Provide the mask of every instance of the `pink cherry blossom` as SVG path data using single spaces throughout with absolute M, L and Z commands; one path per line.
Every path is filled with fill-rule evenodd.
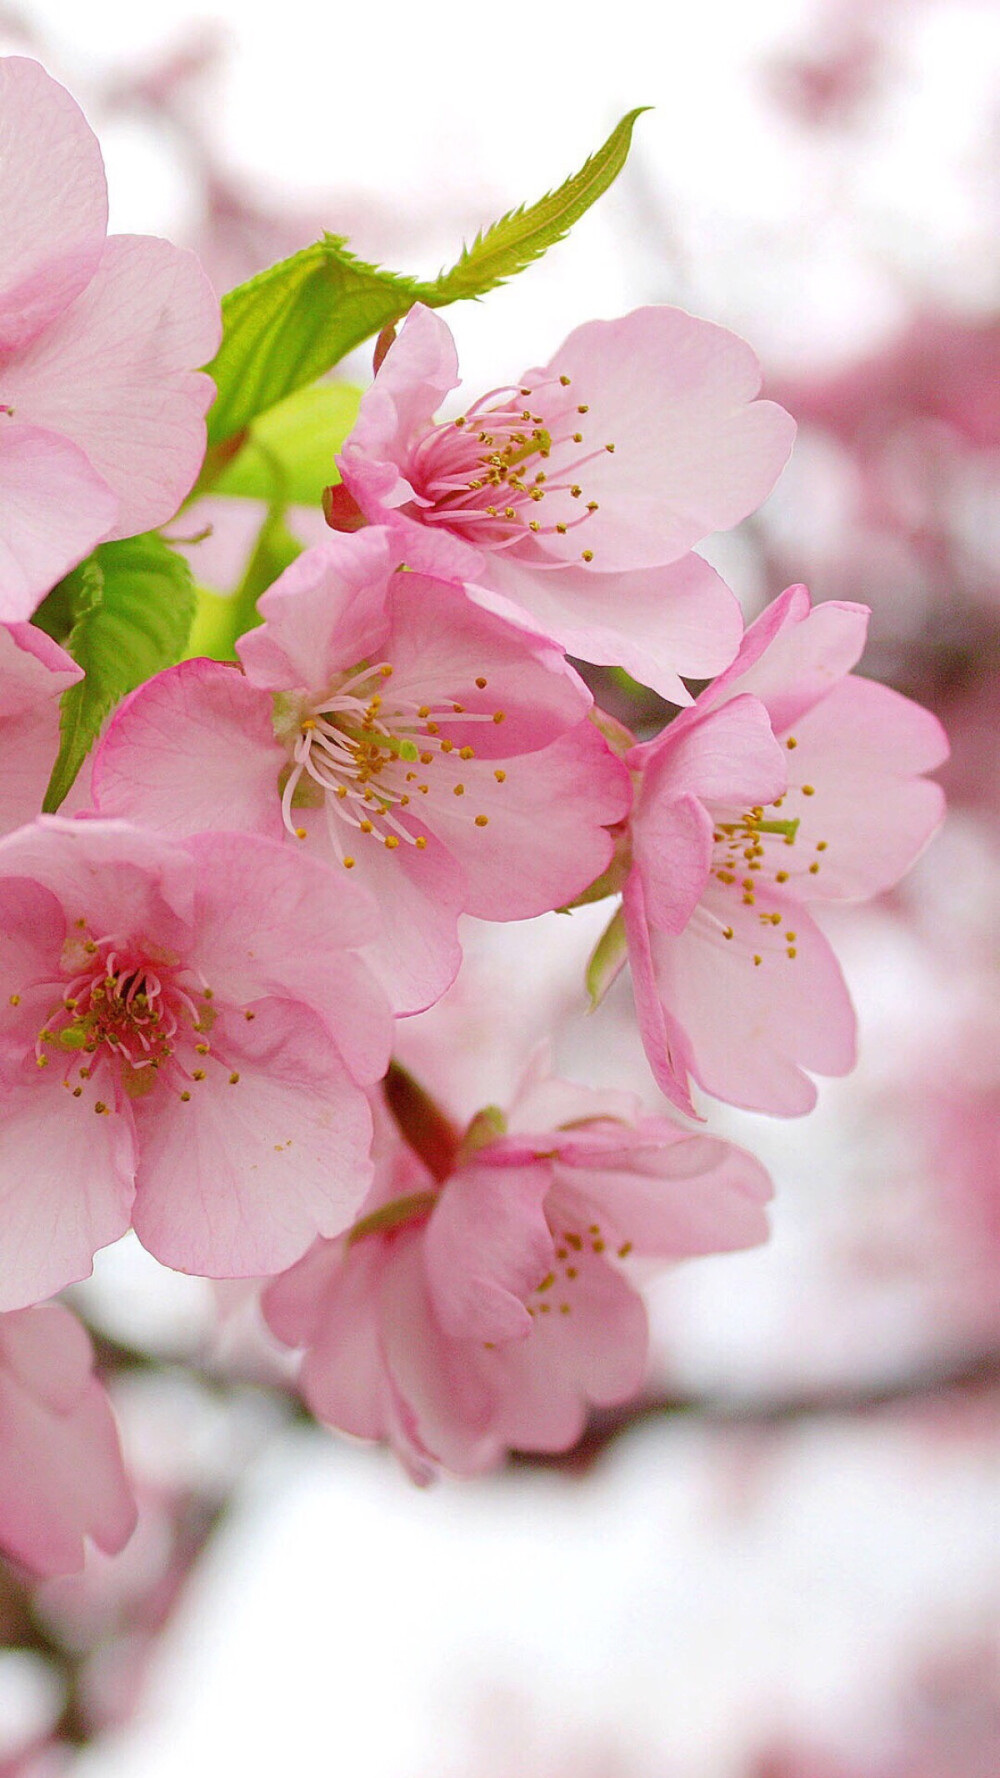
M 702 678 L 720 671 L 736 654 L 742 626 L 733 596 L 692 545 L 748 515 L 768 494 L 789 452 L 794 426 L 784 410 L 755 398 L 761 370 L 749 346 L 724 329 L 669 307 L 645 307 L 614 321 L 592 321 L 576 329 L 544 368 L 526 371 L 517 384 L 482 396 L 454 421 L 434 422 L 439 403 L 459 382 L 452 334 L 440 316 L 417 304 L 386 355 L 338 461 L 345 488 L 369 521 L 396 527 L 408 563 L 423 568 L 428 540 L 447 544 L 453 571 L 511 601 L 576 657 L 619 665 L 675 702 L 691 702 L 679 674 Z
M 370 1117 L 362 1086 L 379 1078 L 387 1064 L 389 1011 L 357 952 L 375 925 L 365 892 L 309 858 L 256 836 L 215 833 L 177 843 L 119 822 L 42 817 L 0 841 L 0 1190 L 0 1307 L 18 1309 L 90 1273 L 94 1252 L 133 1226 L 151 1253 L 175 1268 L 218 1276 L 260 1275 L 296 1258 L 317 1234 L 334 1235 L 350 1223 L 369 1185 Z
M 259 602 L 265 622 L 237 645 L 247 678 L 218 663 L 194 661 L 161 675 L 136 692 L 114 718 L 95 764 L 94 795 L 101 812 L 143 820 L 172 833 L 235 825 L 300 839 L 369 887 L 383 911 L 383 933 L 369 954 L 398 1012 L 417 1011 L 440 997 L 459 965 L 456 919 L 463 910 L 493 921 L 526 918 L 568 902 L 605 869 L 613 847 L 607 828 L 627 813 L 629 776 L 590 721 L 591 695 L 553 643 L 473 603 L 462 587 L 416 573 L 398 573 L 394 538 L 384 527 L 351 536 L 335 536 L 299 557 Z
M 0 624 L 0 744 L 3 760 L 3 775 L 0 781 L 0 835 L 14 829 L 38 815 L 58 749 L 59 737 L 59 701 L 63 690 L 83 677 L 82 669 L 44 632 L 26 623 Z
M 789 1116 L 809 1111 L 817 1094 L 808 1072 L 842 1075 L 853 1065 L 855 1020 L 839 965 L 809 906 L 819 900 L 856 900 L 874 895 L 897 881 L 927 842 L 943 815 L 943 792 L 921 776 L 944 760 L 948 746 L 937 718 L 889 688 L 849 675 L 864 645 L 868 611 L 857 605 L 826 603 L 811 609 L 807 589 L 793 586 L 771 605 L 748 631 L 736 662 L 655 740 L 631 751 L 627 762 L 642 777 L 633 820 L 633 865 L 624 891 L 624 916 L 643 1041 L 659 1086 L 678 1107 L 691 1113 L 690 1080 L 736 1105 Z
M 102 539 L 134 535 L 169 519 L 197 476 L 205 446 L 204 413 L 215 393 L 210 379 L 191 368 L 212 358 L 221 335 L 217 302 L 195 256 L 162 240 L 141 236 L 107 237 L 107 191 L 100 149 L 74 100 L 37 63 L 21 56 L 0 59 L 0 474 L 4 513 L 0 536 L 0 615 L 13 620 L 28 617 L 53 584 Z
M 108 1554 L 118 1552 L 130 1537 L 136 1518 L 135 1502 L 125 1474 L 115 1424 L 104 1390 L 93 1374 L 91 1345 L 83 1328 L 64 1306 L 48 1304 L 0 1316 L 0 1544 L 9 1556 L 45 1577 L 82 1570 L 87 1537 Z
M 497 1465 L 506 1449 L 566 1450 L 580 1437 L 589 1405 L 611 1406 L 635 1394 L 642 1382 L 647 1348 L 647 1316 L 633 1276 L 634 1261 L 667 1260 L 748 1246 L 765 1239 L 769 1182 L 756 1160 L 725 1142 L 689 1132 L 663 1117 L 642 1117 L 631 1094 L 597 1093 L 552 1078 L 530 1082 L 512 1111 L 506 1133 L 497 1112 L 476 1119 L 448 1177 L 437 1183 L 411 1149 L 385 1138 L 366 1213 L 345 1238 L 317 1244 L 295 1267 L 266 1287 L 262 1306 L 272 1330 L 288 1344 L 306 1347 L 300 1382 L 306 1401 L 318 1418 L 360 1437 L 388 1439 L 417 1480 L 428 1480 L 438 1466 L 471 1474 Z

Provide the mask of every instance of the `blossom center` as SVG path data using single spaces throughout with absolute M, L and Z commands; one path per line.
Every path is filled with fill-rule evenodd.
M 583 428 L 588 406 L 570 393 L 570 377 L 551 375 L 524 387 L 493 390 L 471 406 L 464 415 L 431 428 L 419 441 L 407 470 L 422 522 L 459 530 L 469 541 L 495 549 L 508 548 L 528 539 L 565 535 L 587 524 L 599 507 L 586 493 L 586 469 L 615 446 L 586 439 Z M 594 551 L 581 549 L 581 560 L 591 562 Z
M 283 820 L 289 833 L 305 839 L 296 811 L 322 800 L 330 841 L 347 869 L 357 861 L 343 846 L 355 838 L 374 838 L 391 852 L 404 843 L 423 851 L 427 837 L 411 825 L 426 820 L 442 795 L 464 798 L 465 784 L 455 781 L 454 763 L 473 761 L 477 755 L 470 743 L 458 745 L 447 729 L 472 724 L 499 724 L 505 719 L 503 710 L 469 710 L 465 704 L 447 696 L 423 703 L 389 688 L 393 666 L 386 662 L 358 667 L 327 692 L 297 708 L 295 726 L 286 736 L 292 761 L 282 795 Z M 488 817 L 469 808 L 475 827 L 488 826 Z M 475 695 L 487 687 L 485 674 L 475 678 Z M 501 783 L 506 774 L 499 770 L 493 776 Z

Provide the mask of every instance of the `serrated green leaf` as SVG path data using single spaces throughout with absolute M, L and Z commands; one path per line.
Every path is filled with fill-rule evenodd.
M 226 466 L 226 441 L 237 439 L 253 421 L 297 390 L 316 381 L 359 344 L 401 318 L 417 300 L 435 307 L 482 295 L 529 265 L 560 239 L 615 179 L 627 159 L 634 122 L 645 106 L 625 116 L 602 147 L 564 184 L 531 206 L 521 206 L 484 231 L 451 269 L 430 282 L 422 282 L 366 264 L 351 253 L 342 237 L 329 236 L 263 272 L 223 298 L 224 341 L 208 369 L 219 391 L 208 417 L 209 452 L 200 487 L 213 485 Z
M 122 697 L 151 675 L 177 661 L 183 652 L 194 613 L 194 592 L 189 565 L 154 532 L 102 545 L 73 573 L 79 577 L 82 597 L 72 631 L 66 640 L 67 650 L 84 670 L 86 677 L 64 693 L 61 701 L 60 748 L 43 804 L 44 812 L 54 812 L 64 800 L 107 715 Z
M 609 187 L 626 163 L 635 121 L 649 107 L 639 107 L 624 116 L 605 143 L 560 187 L 530 206 L 521 205 L 480 234 L 451 270 L 438 278 L 425 302 L 439 304 L 483 295 L 532 263 L 566 235 L 571 227 Z
M 423 284 L 363 263 L 351 254 L 342 238 L 329 236 L 267 270 L 222 298 L 224 337 L 216 358 L 206 368 L 217 384 L 217 398 L 208 416 L 209 445 L 214 446 L 236 434 L 297 389 L 314 382 L 357 345 L 399 317 L 427 293 Z
M 282 493 L 289 504 L 320 505 L 323 488 L 340 479 L 334 460 L 356 420 L 362 390 L 347 384 L 321 384 L 301 389 L 253 421 L 246 444 L 213 484 L 213 493 L 273 501 L 277 493 L 275 467 L 280 472 Z

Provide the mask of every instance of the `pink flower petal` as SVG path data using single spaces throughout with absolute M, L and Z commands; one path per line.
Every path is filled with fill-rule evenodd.
M 434 1315 L 443 1332 L 453 1338 L 501 1341 L 528 1337 L 533 1324 L 523 1303 L 552 1266 L 553 1241 L 542 1206 L 551 1181 L 550 1166 L 542 1162 L 520 1166 L 466 1165 L 452 1176 L 428 1223 L 424 1245 L 428 1282 Z
M 59 699 L 64 688 L 82 678 L 82 671 L 62 649 L 43 632 L 25 623 L 0 625 L 0 745 L 3 757 L 3 776 L 0 785 L 0 834 L 14 830 L 39 812 L 59 743 Z
M 223 1011 L 212 1028 L 212 1055 L 225 1061 L 192 1086 L 190 1101 L 158 1093 L 135 1103 L 141 1154 L 133 1223 L 140 1240 L 157 1258 L 179 1270 L 212 1277 L 261 1276 L 293 1264 L 317 1236 L 336 1236 L 354 1219 L 370 1183 L 371 1118 L 365 1099 L 343 1070 L 323 1025 L 309 1009 L 284 1000 L 258 1000 L 249 1023 L 237 1012 Z
M 129 696 L 117 710 L 96 752 L 92 782 L 93 799 L 102 814 L 133 819 L 178 837 L 215 828 L 240 829 L 282 839 L 284 832 L 277 789 L 286 754 L 274 736 L 270 697 L 249 683 L 239 670 L 220 662 L 188 660 L 153 677 Z
M 302 553 L 263 596 L 258 606 L 265 623 L 241 638 L 237 650 L 249 678 L 258 687 L 276 692 L 326 689 L 338 674 L 372 656 L 383 646 L 386 623 L 386 600 L 389 584 L 400 560 L 390 533 L 384 529 L 371 528 L 349 536 L 335 534 Z
M 735 662 L 700 696 L 699 707 L 708 709 L 745 692 L 755 695 L 767 706 L 775 734 L 782 734 L 845 678 L 858 661 L 864 648 L 870 612 L 866 606 L 830 600 L 812 608 L 807 588 L 795 585 L 780 595 L 748 629 Z
M 743 622 L 737 600 L 714 569 L 692 551 L 665 566 L 638 569 L 609 576 L 570 564 L 556 571 L 496 552 L 489 561 L 489 585 L 507 596 L 511 614 L 520 606 L 572 656 L 595 663 L 617 665 L 673 703 L 688 705 L 692 698 L 679 675 L 697 679 L 715 676 L 731 664 L 740 644 Z
M 846 1074 L 855 1063 L 855 1017 L 844 981 L 829 943 L 799 902 L 770 889 L 749 907 L 736 897 L 710 889 L 684 932 L 676 938 L 652 928 L 649 941 L 657 996 L 663 1009 L 683 1028 L 691 1047 L 690 1073 L 706 1091 L 746 1109 L 793 1117 L 809 1111 L 816 1101 L 816 1088 L 804 1070 L 832 1076 Z M 764 915 L 779 912 L 783 925 L 765 924 Z M 724 928 L 733 930 L 733 940 L 724 939 Z
M 101 150 L 74 99 L 36 62 L 21 56 L 0 59 L 0 351 L 20 349 L 67 307 L 93 277 L 103 251 L 107 226 L 107 194 Z
M 43 1079 L 24 1073 L 23 1084 L 5 1089 L 0 1145 L 0 1309 L 18 1309 L 38 1301 L 91 1274 L 94 1252 L 120 1237 L 129 1226 L 135 1158 L 134 1137 L 130 1115 L 108 1111 L 96 1115 L 102 1092 L 100 1076 L 85 1082 L 77 1099 L 51 1061 Z
M 120 506 L 115 494 L 77 445 L 51 431 L 0 415 L 0 498 L 3 508 L 3 530 L 0 536 L 0 622 L 30 617 L 50 588 L 111 532 Z
M 79 1571 L 83 1567 L 86 1537 L 110 1554 L 121 1550 L 135 1526 L 136 1506 L 124 1472 L 115 1424 L 104 1392 L 91 1373 L 91 1348 L 85 1332 L 65 1308 L 51 1304 L 4 1316 L 0 1324 L 0 1417 L 5 1431 L 0 1451 L 0 1542 L 13 1557 L 43 1577 Z
M 734 525 L 756 507 L 770 491 L 789 453 L 795 425 L 781 407 L 753 399 L 760 385 L 760 365 L 749 346 L 727 330 L 667 306 L 649 306 L 612 321 L 592 321 L 576 329 L 554 355 L 546 371 L 572 378 L 572 395 L 589 409 L 580 423 L 586 448 L 599 454 L 578 473 L 588 500 L 597 500 L 600 509 L 586 528 L 597 571 L 609 573 L 673 562 L 708 534 Z M 546 548 L 562 548 L 568 560 L 579 558 L 579 533 L 546 540 Z M 551 475 L 556 476 L 569 446 L 552 452 Z M 529 385 L 538 373 L 528 372 L 523 380 Z
M 214 395 L 212 380 L 188 367 L 210 360 L 221 336 L 217 301 L 195 255 L 151 237 L 120 236 L 109 239 L 95 274 L 82 295 L 4 370 L 4 399 L 27 421 L 65 436 L 83 451 L 95 471 L 112 488 L 120 503 L 111 535 L 125 538 L 171 519 L 198 474 L 205 448 L 204 414 Z

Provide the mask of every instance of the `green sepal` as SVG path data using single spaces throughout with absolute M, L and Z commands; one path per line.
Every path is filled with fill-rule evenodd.
M 184 653 L 196 605 L 190 567 L 155 531 L 102 545 L 61 584 L 73 612 L 73 625 L 63 645 L 84 670 L 86 678 L 66 690 L 61 699 L 60 747 L 43 803 L 43 812 L 54 813 L 64 800 L 106 717 L 127 693 L 159 671 L 177 662 Z
M 591 1002 L 591 1010 L 596 1010 L 620 973 L 627 959 L 627 942 L 623 912 L 619 906 L 592 953 L 585 973 L 585 983 Z

